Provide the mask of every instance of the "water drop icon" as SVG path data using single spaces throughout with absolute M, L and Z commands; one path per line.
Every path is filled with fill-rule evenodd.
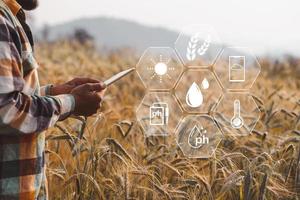
M 203 102 L 203 96 L 201 91 L 197 84 L 194 81 L 193 83 L 190 87 L 186 95 L 186 101 L 187 105 L 193 108 L 195 108 L 201 106 Z
M 209 83 L 207 79 L 205 78 L 204 78 L 201 84 L 203 89 L 205 89 L 205 90 L 209 88 Z

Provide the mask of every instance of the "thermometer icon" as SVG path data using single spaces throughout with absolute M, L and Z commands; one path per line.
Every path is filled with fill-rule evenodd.
M 242 127 L 244 123 L 244 121 L 240 114 L 240 101 L 236 99 L 234 102 L 234 115 L 231 120 L 231 126 L 236 129 L 238 129 Z

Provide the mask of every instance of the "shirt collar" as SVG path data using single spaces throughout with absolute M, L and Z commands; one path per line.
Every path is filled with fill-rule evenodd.
M 16 16 L 19 11 L 21 8 L 20 4 L 16 2 L 18 1 L 15 0 L 3 0 L 6 5 L 8 6 L 12 13 Z

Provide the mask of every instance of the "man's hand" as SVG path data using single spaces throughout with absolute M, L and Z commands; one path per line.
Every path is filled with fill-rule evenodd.
M 100 107 L 100 104 L 103 98 L 105 90 L 105 85 L 102 83 L 97 82 L 99 83 L 87 83 L 79 86 L 70 91 L 73 96 L 74 96 L 75 100 L 75 108 L 73 114 L 78 115 L 89 116 L 95 114 Z
M 50 88 L 50 95 L 55 96 L 55 95 L 66 94 L 70 94 L 72 90 L 78 86 L 88 83 L 100 83 L 99 81 L 94 79 L 88 78 L 75 78 L 63 84 L 54 86 Z

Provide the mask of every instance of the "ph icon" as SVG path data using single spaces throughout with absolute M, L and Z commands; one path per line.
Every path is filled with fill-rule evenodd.
M 193 148 L 200 148 L 202 145 L 209 144 L 209 139 L 206 135 L 207 133 L 206 129 L 204 129 L 201 125 L 199 129 L 198 126 L 195 125 L 192 129 L 189 135 L 188 140 L 188 144 Z

